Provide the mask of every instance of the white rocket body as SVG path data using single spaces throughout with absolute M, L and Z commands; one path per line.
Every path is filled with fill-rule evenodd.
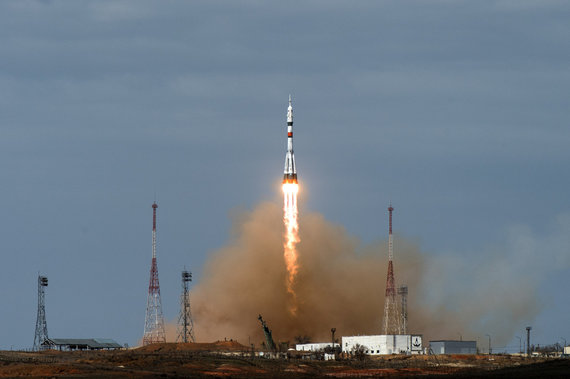
M 297 177 L 295 160 L 293 148 L 293 116 L 292 107 L 291 96 L 289 96 L 289 104 L 287 114 L 287 148 L 285 162 L 284 172 L 283 183 L 297 183 Z

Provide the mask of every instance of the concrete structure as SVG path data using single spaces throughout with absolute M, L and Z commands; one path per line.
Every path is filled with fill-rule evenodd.
M 446 340 L 441 340 L 437 341 L 429 341 L 430 353 L 437 354 L 477 354 L 477 348 L 476 341 L 468 341 Z
M 370 335 L 368 336 L 352 336 L 342 337 L 342 351 L 346 353 L 355 353 L 359 347 L 364 354 L 371 355 L 404 354 L 418 354 L 422 353 L 422 335 Z
M 330 342 L 326 343 L 312 343 L 300 344 L 296 344 L 296 351 L 308 351 L 315 352 L 324 351 L 325 348 L 330 348 L 332 344 L 333 343 Z M 340 344 L 336 343 L 335 342 L 334 347 L 338 347 L 339 345 Z

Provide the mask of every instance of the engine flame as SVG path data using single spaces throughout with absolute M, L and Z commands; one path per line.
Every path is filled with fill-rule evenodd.
M 288 293 L 291 295 L 291 303 L 288 309 L 292 315 L 296 315 L 297 309 L 297 300 L 294 288 L 295 280 L 298 270 L 298 256 L 296 248 L 296 244 L 300 241 L 298 233 L 299 229 L 297 217 L 298 217 L 297 201 L 298 185 L 296 182 L 283 182 L 284 204 L 284 224 L 285 226 L 284 257 L 287 269 L 287 277 L 286 284 Z

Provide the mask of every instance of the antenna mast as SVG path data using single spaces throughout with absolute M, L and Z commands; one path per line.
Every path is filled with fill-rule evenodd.
M 385 297 L 384 315 L 382 329 L 382 334 L 391 335 L 399 334 L 400 330 L 400 324 L 398 308 L 396 300 L 396 291 L 393 264 L 393 251 L 392 228 L 392 213 L 394 209 L 391 204 L 388 209 L 389 213 L 389 255 Z
M 153 212 L 152 246 L 152 258 L 147 303 L 143 341 L 143 345 L 147 345 L 153 343 L 162 343 L 166 342 L 164 323 L 161 301 L 160 292 L 158 273 L 156 254 L 156 211 L 158 206 L 155 201 L 152 206 Z

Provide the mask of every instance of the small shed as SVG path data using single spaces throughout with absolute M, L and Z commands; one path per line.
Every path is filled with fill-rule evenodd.
M 476 341 L 439 340 L 437 341 L 430 341 L 429 343 L 432 354 L 477 354 L 477 348 Z
M 111 339 L 103 339 L 99 338 L 91 339 L 70 339 L 48 338 L 42 343 L 42 347 L 50 349 L 65 350 L 71 351 L 72 350 L 108 350 L 119 349 L 123 347 L 115 341 Z

